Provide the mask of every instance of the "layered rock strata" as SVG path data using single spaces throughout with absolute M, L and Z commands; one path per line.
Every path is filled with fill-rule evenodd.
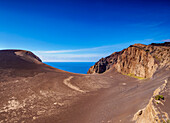
M 154 43 L 149 45 L 137 44 L 132 45 L 125 49 L 119 52 L 116 52 L 105 58 L 101 58 L 95 65 L 91 67 L 87 73 L 89 74 L 98 73 L 103 73 L 107 71 L 111 68 L 115 68 L 118 72 L 125 74 L 128 74 L 136 76 L 145 78 L 149 78 L 152 77 L 152 76 L 156 70 L 165 67 L 169 67 L 170 61 L 170 42 L 166 42 L 164 43 L 156 44 Z

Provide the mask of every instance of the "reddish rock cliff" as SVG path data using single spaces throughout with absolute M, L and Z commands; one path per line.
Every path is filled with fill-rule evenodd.
M 152 77 L 152 76 L 157 69 L 164 67 L 168 67 L 170 63 L 170 42 L 166 42 L 164 43 L 156 44 L 154 43 L 150 45 L 136 44 L 132 45 L 129 47 L 119 52 L 116 52 L 105 58 L 100 59 L 96 64 L 89 69 L 88 74 L 99 73 L 103 73 L 113 67 L 119 72 L 125 74 L 131 74 L 135 76 L 146 78 L 148 78 Z

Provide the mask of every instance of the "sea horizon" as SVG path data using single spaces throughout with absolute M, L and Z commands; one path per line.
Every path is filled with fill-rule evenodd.
M 87 74 L 88 71 L 90 67 L 94 65 L 96 63 L 94 62 L 42 62 L 53 67 L 59 69 L 70 72 L 75 73 L 83 74 Z

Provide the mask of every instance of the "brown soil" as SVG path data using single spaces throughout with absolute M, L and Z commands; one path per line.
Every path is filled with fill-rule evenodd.
M 22 122 L 31 123 L 29 122 L 44 123 L 106 123 L 110 122 L 115 123 L 121 122 L 126 123 L 131 122 L 134 115 L 138 110 L 144 108 L 147 104 L 155 89 L 165 82 L 163 81 L 169 77 L 170 77 L 169 73 L 170 71 L 163 68 L 158 71 L 154 74 L 152 78 L 148 79 L 140 80 L 123 75 L 119 73 L 113 68 L 103 74 L 84 75 L 80 74 L 71 73 L 54 68 L 47 65 L 41 62 L 38 57 L 36 57 L 32 54 L 20 51 L 19 56 L 16 50 L 12 50 L 8 51 L 0 51 L 0 113 L 0 122 L 5 123 Z M 169 110 L 169 105 L 165 105 L 168 107 Z

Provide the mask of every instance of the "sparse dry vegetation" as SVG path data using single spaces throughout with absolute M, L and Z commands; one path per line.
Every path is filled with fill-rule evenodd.
M 127 74 L 121 73 L 124 75 L 125 75 L 135 78 L 142 80 L 147 78 L 145 78 L 137 76 L 133 75 L 135 74 L 129 73 L 131 74 Z
M 155 100 L 160 100 L 160 99 L 164 100 L 164 96 L 162 95 L 157 95 L 156 97 L 155 95 Z

